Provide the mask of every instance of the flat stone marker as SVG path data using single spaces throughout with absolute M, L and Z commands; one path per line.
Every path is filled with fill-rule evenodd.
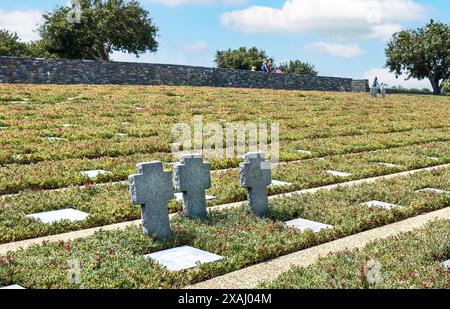
M 183 194 L 181 193 L 175 193 L 175 197 L 177 201 L 183 201 Z M 205 195 L 205 200 L 207 201 L 211 201 L 217 199 L 215 196 L 209 195 Z
M 174 165 L 175 191 L 178 193 L 182 193 L 183 199 L 183 208 L 185 216 L 189 218 L 197 218 L 204 219 L 207 215 L 205 190 L 211 188 L 211 167 L 209 163 L 204 163 L 201 154 L 189 154 L 187 155 L 182 155 L 180 162 Z
M 267 215 L 269 211 L 268 198 L 268 186 L 272 184 L 272 178 L 270 162 L 265 160 L 263 153 L 254 152 L 252 153 L 248 153 L 244 155 L 244 162 L 240 164 L 240 180 L 241 186 L 247 189 L 247 197 L 250 209 L 256 216 L 263 216 Z
M 5 287 L 0 287 L 0 289 L 25 289 L 25 288 L 19 285 L 15 284 L 14 285 L 4 286 Z
M 402 167 L 401 165 L 390 163 L 382 162 L 380 162 L 377 164 L 392 168 L 397 168 Z
M 303 232 L 309 229 L 316 233 L 324 229 L 331 229 L 334 227 L 333 226 L 326 224 L 309 220 L 298 218 L 300 219 L 296 219 L 285 222 L 286 226 L 287 225 Z
M 0 130 L 8 129 L 6 128 L 8 127 L 1 126 L 0 125 Z
M 121 137 L 126 137 L 127 135 L 128 134 L 121 133 L 117 133 L 116 136 Z
M 67 209 L 57 210 L 27 215 L 27 217 L 33 218 L 39 220 L 45 224 L 50 224 L 66 220 L 73 222 L 82 221 L 86 219 L 90 214 L 71 208 Z
M 63 124 L 62 126 L 63 128 L 67 128 L 74 127 L 74 125 L 72 124 Z
M 103 170 L 92 170 L 88 171 L 83 171 L 79 173 L 91 179 L 95 179 L 97 176 L 102 175 L 110 174 L 110 172 Z
M 421 189 L 414 192 L 418 193 L 422 193 L 422 192 L 426 193 L 430 193 L 445 194 L 450 194 L 450 191 L 440 190 L 442 189 L 428 188 L 423 188 L 425 189 Z
M 443 264 L 444 268 L 449 269 L 450 269 L 450 260 L 446 260 L 448 261 L 444 261 Z
M 144 256 L 153 260 L 166 267 L 170 271 L 179 271 L 196 267 L 200 264 L 204 264 L 214 262 L 223 259 L 223 257 L 218 255 L 214 254 L 201 250 L 188 246 L 179 247 L 158 252 L 146 255 Z
M 50 141 L 55 141 L 62 140 L 62 138 L 58 137 L 48 137 L 46 138 Z
M 270 187 L 274 187 L 291 186 L 292 184 L 292 183 L 275 180 L 272 180 L 272 182 L 270 186 Z
M 434 161 L 438 161 L 441 159 L 437 157 L 426 157 L 429 159 Z
M 296 151 L 300 154 L 305 154 L 310 155 L 313 153 L 311 151 L 305 150 L 298 150 Z
M 145 235 L 156 235 L 156 239 L 164 240 L 172 237 L 170 226 L 168 207 L 168 201 L 174 198 L 172 179 L 172 172 L 164 171 L 162 162 L 158 161 L 137 164 L 138 174 L 129 176 L 129 182 L 132 205 L 141 205 L 141 213 L 143 230 Z
M 402 208 L 404 207 L 399 205 L 387 203 L 379 201 L 370 201 L 362 204 L 366 205 L 371 208 L 374 207 L 379 207 L 384 209 L 389 210 L 393 208 Z
M 350 173 L 336 171 L 330 170 L 328 170 L 325 172 L 333 176 L 340 177 L 348 177 L 353 175 Z

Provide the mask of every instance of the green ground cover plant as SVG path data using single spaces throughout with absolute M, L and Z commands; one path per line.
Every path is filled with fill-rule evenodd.
M 0 230 L 4 232 L 0 238 L 0 243 L 64 232 L 72 230 L 104 225 L 138 219 L 140 215 L 140 209 L 131 205 L 128 183 L 121 183 L 101 185 L 89 184 L 82 188 L 78 187 L 70 187 L 66 189 L 57 191 L 23 191 L 16 195 L 0 197 Z M 434 143 L 420 146 L 412 146 L 405 149 L 388 150 L 375 153 L 361 154 L 353 156 L 337 156 L 322 160 L 305 161 L 279 165 L 273 169 L 273 179 L 290 182 L 291 186 L 275 187 L 269 188 L 269 194 L 272 195 L 358 179 L 394 173 L 442 163 L 450 162 L 450 152 L 446 152 L 442 157 L 443 151 L 447 147 L 447 143 Z M 239 172 L 236 168 L 223 172 L 212 173 L 212 188 L 205 193 L 216 196 L 216 200 L 208 202 L 209 206 L 242 201 L 246 201 L 246 190 L 239 185 Z M 32 224 L 26 214 L 62 209 L 73 208 L 86 212 L 91 215 L 87 221 L 82 223 L 60 223 L 49 226 L 36 222 Z M 354 173 L 349 177 L 342 178 L 329 175 L 325 171 L 330 169 Z M 169 202 L 170 212 L 174 213 L 182 209 L 181 202 L 173 200 Z M 397 163 L 399 167 L 390 167 L 378 164 L 382 162 Z M 441 158 L 438 162 L 426 156 L 440 154 Z M 129 170 L 125 169 L 123 173 L 125 177 L 135 172 L 135 169 Z M 18 222 L 23 222 L 24 229 Z M 44 173 L 41 179 L 46 179 Z
M 128 175 L 135 173 L 137 163 L 155 160 L 164 160 L 167 156 L 162 153 L 151 155 L 139 154 L 114 158 L 109 157 L 94 159 L 71 159 L 59 161 L 46 161 L 33 164 L 22 165 L 18 164 L 9 164 L 0 167 L 0 194 L 10 194 L 30 189 L 37 190 L 55 189 L 77 185 L 83 185 L 87 183 L 103 183 L 127 180 Z M 409 169 L 441 164 L 450 162 L 449 142 L 437 142 L 384 150 L 374 153 L 369 152 L 351 155 L 336 155 L 327 157 L 322 160 L 313 160 L 287 164 L 286 166 L 292 166 L 293 171 L 303 167 L 308 179 L 300 181 L 297 176 L 300 171 L 291 175 L 274 175 L 278 177 L 290 178 L 277 180 L 290 180 L 303 184 L 297 188 L 303 188 L 321 184 L 328 184 L 343 180 L 323 174 L 324 169 L 347 170 L 355 174 L 346 180 L 375 176 Z M 94 179 L 90 179 L 79 173 L 82 171 L 98 169 L 105 170 L 111 173 L 102 175 Z M 220 160 L 212 160 L 212 168 L 229 168 L 228 164 L 232 166 L 238 166 L 240 159 L 227 160 L 227 165 L 222 166 Z M 217 176 L 220 178 L 227 177 L 227 182 L 237 183 L 237 170 Z M 375 163 L 382 162 L 395 163 L 405 165 L 401 168 L 397 169 L 382 167 Z M 226 202 L 235 201 L 229 198 L 222 201 Z M 312 172 L 319 177 L 312 179 Z M 430 155 L 440 160 L 429 159 Z M 172 167 L 168 165 L 168 170 Z
M 261 283 L 260 288 L 279 289 L 357 289 L 427 289 L 431 288 L 440 289 L 450 289 L 450 268 L 443 267 L 442 262 L 450 259 L 450 220 L 443 220 L 430 223 L 420 229 L 382 240 L 372 242 L 360 250 L 336 252 L 321 258 L 314 264 L 306 268 L 297 267 L 283 274 L 271 282 Z
M 445 97 L 431 97 L 389 96 L 386 100 L 374 102 L 367 99 L 366 94 L 348 93 L 335 93 L 192 87 L 87 86 L 83 85 L 15 85 L 1 84 L 0 89 L 0 98 L 20 97 L 21 101 L 0 100 L 0 164 L 27 164 L 51 160 L 75 159 L 128 156 L 138 154 L 170 153 L 170 145 L 175 138 L 170 134 L 173 124 L 181 122 L 192 124 L 194 114 L 203 116 L 205 123 L 212 122 L 227 123 L 231 122 L 280 123 L 281 160 L 295 160 L 305 156 L 296 152 L 296 147 L 308 148 L 316 156 L 389 148 L 427 142 L 448 140 L 449 117 L 448 106 L 449 99 Z M 48 137 L 59 137 L 61 140 L 48 140 Z

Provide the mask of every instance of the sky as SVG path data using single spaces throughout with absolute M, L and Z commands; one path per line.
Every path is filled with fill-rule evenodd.
M 216 51 L 244 46 L 249 47 L 255 46 L 266 51 L 278 63 L 297 59 L 314 64 L 320 75 L 371 79 L 375 76 L 390 86 L 399 85 L 411 88 L 430 88 L 428 80 L 411 80 L 405 81 L 405 77 L 397 78 L 384 67 L 386 60 L 384 50 L 391 35 L 399 30 L 415 28 L 425 25 L 431 18 L 450 24 L 450 0 L 265 0 L 140 0 L 141 5 L 148 10 L 152 19 L 159 29 L 159 47 L 157 52 L 144 54 L 137 58 L 133 55 L 115 52 L 111 58 L 116 61 L 182 64 L 215 67 L 214 58 Z M 0 0 L 0 27 L 17 32 L 24 42 L 40 38 L 34 30 L 41 21 L 42 13 L 63 5 L 69 5 L 70 1 L 64 0 Z

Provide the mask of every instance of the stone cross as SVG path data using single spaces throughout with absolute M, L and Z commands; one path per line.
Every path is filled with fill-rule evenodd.
M 268 205 L 268 191 L 267 187 L 272 183 L 272 178 L 270 166 L 270 162 L 264 160 L 264 153 L 253 152 L 245 154 L 244 159 L 245 162 L 240 164 L 240 181 L 242 186 L 247 189 L 248 193 L 247 195 L 250 209 L 253 213 L 259 216 L 263 216 L 267 215 L 269 210 Z
M 164 240 L 171 238 L 172 234 L 170 228 L 168 208 L 167 204 L 169 200 L 174 198 L 173 186 L 171 176 L 171 172 L 163 171 L 163 166 L 161 161 L 154 161 L 153 162 L 141 163 L 137 165 L 138 174 L 129 176 L 129 184 L 131 197 L 133 205 L 141 205 L 141 211 L 143 230 L 146 235 L 156 235 L 157 239 Z
M 207 217 L 206 205 L 205 190 L 211 187 L 211 167 L 209 163 L 203 163 L 202 156 L 199 154 L 189 154 L 181 156 L 180 163 L 175 164 L 174 168 L 175 188 L 176 192 L 183 194 L 183 208 L 185 216 L 189 218 L 198 218 L 203 219 Z

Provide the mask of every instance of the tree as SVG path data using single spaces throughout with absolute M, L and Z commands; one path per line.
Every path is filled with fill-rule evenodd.
M 221 68 L 249 70 L 254 66 L 260 71 L 264 60 L 267 60 L 273 63 L 273 58 L 268 57 L 265 51 L 259 50 L 255 47 L 247 49 L 246 47 L 241 47 L 235 50 L 229 49 L 225 51 L 217 51 L 216 54 L 215 61 L 218 67 Z
M 445 93 L 450 93 L 450 78 L 446 79 L 442 84 L 442 91 L 447 92 Z
M 120 51 L 138 55 L 148 51 L 155 52 L 158 46 L 156 39 L 158 29 L 149 17 L 149 13 L 136 1 L 127 2 L 123 0 L 80 0 L 81 8 L 81 15 L 80 22 L 69 22 L 68 17 L 71 9 L 63 6 L 58 8 L 51 13 L 43 14 L 44 24 L 40 26 L 38 30 L 43 40 L 46 50 L 63 58 L 76 59 L 109 60 L 112 51 Z
M 26 44 L 26 49 L 23 55 L 23 56 L 27 57 L 44 58 L 57 58 L 58 56 L 47 51 L 45 44 L 43 40 L 36 40 L 38 41 L 34 41 L 27 43 Z
M 440 94 L 442 89 L 442 82 L 450 77 L 450 29 L 448 25 L 431 20 L 425 27 L 414 30 L 408 30 L 399 32 L 393 35 L 387 46 L 386 51 L 387 61 L 386 65 L 397 77 L 403 73 L 408 75 L 407 79 L 412 78 L 416 78 L 420 80 L 426 78 L 430 79 L 434 94 Z
M 26 43 L 21 42 L 17 34 L 18 33 L 13 33 L 6 30 L 0 30 L 0 56 L 24 56 L 27 47 Z
M 293 61 L 291 59 L 291 61 L 284 63 L 283 63 L 276 67 L 286 73 L 300 74 L 304 74 L 316 76 L 319 74 L 316 70 L 314 65 L 297 60 Z

